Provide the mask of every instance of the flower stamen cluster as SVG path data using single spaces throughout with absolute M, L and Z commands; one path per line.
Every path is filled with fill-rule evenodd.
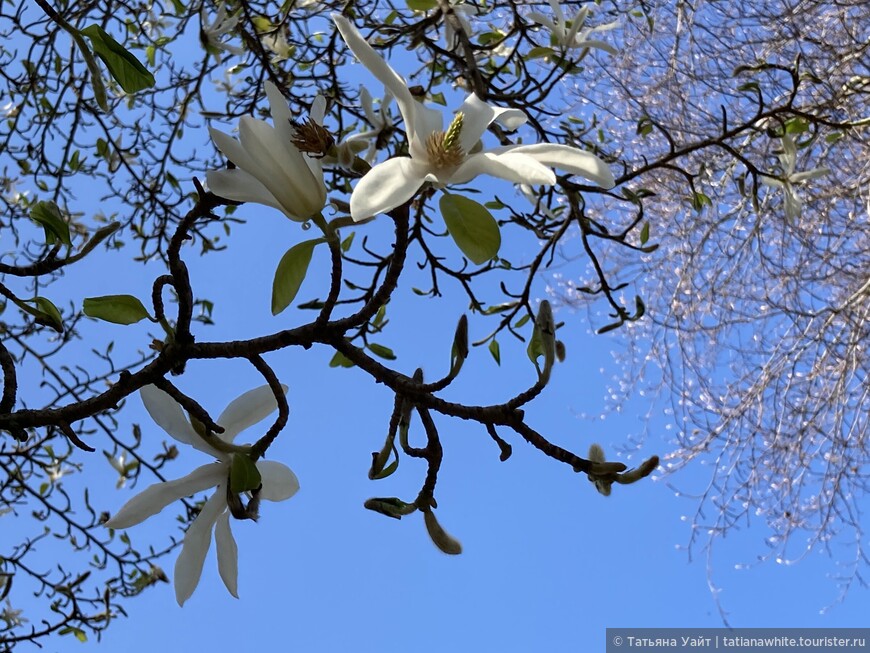
M 439 131 L 431 133 L 426 140 L 426 149 L 430 164 L 434 167 L 442 169 L 454 167 L 462 163 L 466 156 L 461 144 L 460 138 L 464 117 L 463 112 L 458 112 L 446 131 Z
M 335 139 L 329 131 L 310 117 L 303 122 L 295 122 L 291 123 L 294 130 L 293 144 L 302 152 L 320 158 L 326 156 L 335 146 Z

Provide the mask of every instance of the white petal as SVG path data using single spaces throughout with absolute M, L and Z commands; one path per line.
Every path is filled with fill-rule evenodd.
M 523 111 L 516 109 L 494 107 L 481 100 L 475 93 L 471 93 L 466 99 L 458 111 L 464 114 L 463 126 L 460 139 L 461 146 L 465 152 L 469 152 L 475 146 L 491 123 L 495 120 L 510 130 L 516 129 L 527 121 L 527 116 Z
M 795 190 L 790 186 L 786 186 L 784 195 L 785 205 L 785 212 L 787 217 L 794 220 L 800 218 L 802 209 L 802 200 Z
M 617 55 L 619 51 L 614 47 L 603 41 L 592 39 L 583 39 L 576 42 L 574 47 L 587 48 L 594 48 L 602 50 L 612 55 Z
M 201 511 L 189 528 L 185 536 L 181 552 L 175 566 L 174 582 L 177 602 L 181 607 L 192 594 L 198 585 L 201 576 L 204 560 L 210 546 L 212 529 L 218 516 L 228 508 L 223 487 L 218 486 L 215 493 L 204 505 Z
M 229 170 L 207 171 L 206 176 L 209 189 L 218 196 L 230 200 L 241 202 L 254 202 L 275 208 L 284 213 L 291 219 L 300 222 L 305 221 L 303 217 L 288 214 L 278 201 L 262 183 L 250 174 L 239 168 Z
M 222 463 L 213 463 L 199 467 L 188 475 L 176 480 L 154 484 L 131 499 L 111 518 L 104 525 L 109 528 L 124 529 L 139 523 L 163 510 L 166 506 L 175 501 L 212 487 L 226 479 L 227 471 L 226 466 Z
M 296 476 L 289 467 L 278 462 L 272 461 L 258 461 L 256 465 L 261 474 L 263 486 L 260 493 L 260 498 L 271 501 L 283 501 L 292 497 L 299 489 L 299 483 Z
M 577 34 L 579 30 L 585 22 L 589 12 L 588 7 L 584 6 L 578 12 L 572 22 L 570 29 L 567 30 L 564 37 L 564 45 L 570 46 L 575 43 Z
M 415 122 L 414 115 L 417 110 L 418 104 L 411 94 L 406 83 L 372 47 L 365 40 L 354 25 L 346 18 L 334 12 L 332 18 L 345 42 L 358 59 L 392 94 L 396 100 L 409 132 L 409 138 Z
M 219 573 L 227 589 L 233 597 L 238 598 L 238 548 L 230 527 L 230 514 L 228 510 L 218 516 L 215 529 L 215 538 Z
M 250 171 L 257 167 L 254 161 L 238 140 L 223 132 L 212 127 L 209 127 L 209 132 L 214 143 L 223 154 L 238 167 Z
M 565 18 L 558 0 L 548 0 L 549 3 L 558 22 L 563 23 L 565 22 Z
M 399 206 L 413 197 L 423 183 L 427 172 L 426 166 L 407 157 L 395 157 L 372 168 L 357 184 L 353 191 L 350 202 L 351 214 L 355 221 L 360 221 Z
M 360 86 L 360 101 L 367 120 L 371 126 L 375 126 L 376 117 L 374 113 L 372 96 L 371 95 L 365 86 Z
M 247 392 L 231 402 L 218 418 L 216 422 L 226 430 L 220 437 L 226 441 L 231 443 L 238 433 L 258 423 L 277 410 L 278 406 L 274 395 L 269 385 L 264 385 Z M 282 386 L 286 395 L 288 387 L 282 384 Z
M 152 384 L 140 389 L 140 396 L 147 411 L 154 421 L 169 435 L 179 442 L 189 445 L 210 455 L 215 455 L 216 451 L 205 443 L 202 439 L 194 430 L 180 405 L 170 396 Z
M 795 184 L 799 184 L 808 180 L 820 178 L 830 173 L 830 169 L 826 167 L 821 167 L 810 170 L 794 174 L 790 176 L 789 181 Z
M 498 153 L 488 152 L 483 152 L 468 157 L 451 176 L 445 183 L 464 183 L 481 174 L 489 175 L 517 183 L 523 183 L 543 185 L 552 185 L 556 183 L 556 178 L 552 170 L 538 162 L 532 157 L 511 152 Z
M 608 165 L 591 153 L 566 145 L 541 143 L 529 145 L 507 146 L 510 151 L 516 153 L 522 153 L 532 157 L 543 164 L 585 177 L 605 189 L 610 189 L 615 185 L 615 181 Z M 505 151 L 505 147 L 495 149 Z
M 771 187 L 780 188 L 784 186 L 784 183 L 780 180 L 773 177 L 768 176 L 764 175 L 760 175 L 759 178 L 762 184 Z
M 325 118 L 326 106 L 326 100 L 322 95 L 318 94 L 313 101 L 309 112 L 310 118 L 319 125 L 323 126 L 323 122 Z
M 553 21 L 548 17 L 536 11 L 531 11 L 528 15 L 529 19 L 545 27 L 551 31 L 551 32 L 555 32 L 555 25 Z
M 270 105 L 270 111 L 273 121 L 277 125 L 280 121 L 289 124 L 292 119 L 292 115 L 290 111 L 286 100 L 276 85 L 270 81 L 266 81 L 264 85 L 265 89 Z

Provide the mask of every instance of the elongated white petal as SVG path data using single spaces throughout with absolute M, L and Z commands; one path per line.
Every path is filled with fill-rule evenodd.
M 288 124 L 292 121 L 292 115 L 285 99 L 276 85 L 269 80 L 264 83 L 265 90 L 270 104 L 270 114 L 276 126 L 282 122 Z
M 768 176 L 764 175 L 759 175 L 759 179 L 761 183 L 767 186 L 771 187 L 780 188 L 784 186 L 784 183 L 780 180 L 773 177 Z
M 158 483 L 149 487 L 128 501 L 112 518 L 105 522 L 105 526 L 116 529 L 124 529 L 140 523 L 163 510 L 166 506 L 175 501 L 212 487 L 224 480 L 227 475 L 227 469 L 224 463 L 213 463 L 199 467 L 186 476 L 176 480 Z
M 238 547 L 231 530 L 229 521 L 230 513 L 226 510 L 217 517 L 215 529 L 215 538 L 219 573 L 227 589 L 233 597 L 238 598 Z
M 566 145 L 541 143 L 528 145 L 506 146 L 511 152 L 525 154 L 534 158 L 542 164 L 579 175 L 606 189 L 612 188 L 616 183 L 608 165 L 591 153 Z M 496 148 L 496 150 L 503 151 L 507 148 Z
M 556 0 L 548 0 L 555 17 L 559 23 L 564 24 L 565 20 L 564 14 L 563 14 L 560 3 Z
M 467 182 L 479 175 L 486 174 L 516 183 L 524 183 L 546 185 L 552 185 L 556 183 L 556 178 L 552 170 L 538 162 L 532 157 L 511 152 L 498 153 L 488 152 L 483 152 L 468 157 L 444 183 L 458 184 Z
M 260 498 L 275 502 L 290 499 L 299 489 L 299 483 L 297 477 L 290 468 L 281 463 L 273 461 L 258 461 L 256 465 L 261 474 L 263 486 L 260 493 Z
M 217 195 L 226 199 L 241 202 L 253 202 L 266 205 L 282 211 L 292 220 L 301 222 L 306 219 L 296 214 L 288 213 L 284 208 L 262 183 L 250 174 L 238 168 L 231 170 L 207 171 L 206 178 L 210 190 Z
M 226 442 L 232 442 L 238 433 L 258 423 L 277 410 L 277 402 L 271 389 L 267 384 L 246 392 L 231 402 L 218 418 L 216 422 L 226 430 L 221 436 Z M 288 388 L 282 384 L 285 394 Z
M 791 175 L 795 169 L 797 154 L 797 149 L 793 139 L 790 135 L 786 133 L 782 136 L 781 141 L 783 148 L 783 154 L 779 157 L 782 165 L 787 176 Z
M 581 39 L 575 43 L 574 47 L 583 48 L 594 48 L 602 50 L 612 55 L 616 55 L 619 51 L 617 49 L 606 42 L 594 39 Z
M 570 28 L 565 33 L 563 45 L 570 48 L 577 40 L 577 35 L 579 30 L 584 24 L 588 15 L 589 11 L 588 7 L 584 6 L 578 12 L 575 16 Z
M 820 178 L 830 173 L 830 169 L 826 167 L 821 167 L 806 171 L 792 174 L 789 179 L 790 182 L 797 184 L 810 180 Z
M 358 182 L 351 196 L 350 206 L 353 219 L 359 221 L 390 210 L 409 200 L 420 188 L 428 171 L 426 165 L 415 161 L 407 157 L 396 157 L 375 166 Z
M 223 487 L 218 486 L 215 493 L 204 505 L 200 513 L 189 528 L 185 536 L 181 552 L 176 562 L 174 580 L 177 603 L 181 606 L 191 596 L 198 584 L 201 576 L 204 560 L 210 546 L 212 530 L 216 520 L 221 513 L 228 509 Z
M 238 167 L 251 172 L 256 166 L 255 162 L 245 150 L 240 142 L 231 136 L 210 126 L 209 131 L 211 137 L 218 149 L 231 161 Z
M 794 189 L 794 188 L 789 185 L 785 187 L 784 200 L 785 213 L 787 217 L 793 220 L 800 218 L 802 210 L 802 205 L 803 203 L 800 197 Z
M 326 110 L 326 100 L 322 95 L 318 94 L 313 101 L 309 112 L 310 118 L 316 122 L 317 124 L 322 126 L 325 118 Z
M 539 12 L 535 11 L 528 12 L 529 19 L 545 27 L 552 32 L 556 32 L 556 26 L 552 19 Z
M 179 442 L 192 446 L 210 455 L 214 455 L 216 451 L 207 445 L 194 430 L 180 405 L 169 395 L 153 385 L 148 385 L 140 389 L 140 396 L 147 411 L 154 421 L 169 435 Z

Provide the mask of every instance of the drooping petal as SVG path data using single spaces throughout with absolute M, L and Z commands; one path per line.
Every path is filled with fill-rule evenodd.
M 215 538 L 219 573 L 227 589 L 233 597 L 238 598 L 238 548 L 230 527 L 229 519 L 230 515 L 229 511 L 225 511 L 217 517 L 215 529 Z
M 158 483 L 149 487 L 131 499 L 111 518 L 103 525 L 115 529 L 124 529 L 140 523 L 163 510 L 166 506 L 175 501 L 212 487 L 226 479 L 227 471 L 226 465 L 222 463 L 211 463 L 198 468 L 186 476 L 176 480 Z
M 802 210 L 802 199 L 791 185 L 786 185 L 784 195 L 784 206 L 786 215 L 789 219 L 796 220 L 800 218 Z
M 784 183 L 780 180 L 773 177 L 768 176 L 764 175 L 759 175 L 759 179 L 762 184 L 770 187 L 779 188 L 783 187 Z
M 528 18 L 537 23 L 545 27 L 552 32 L 555 33 L 556 29 L 555 22 L 554 24 L 553 20 L 541 13 L 536 11 L 532 11 L 528 13 Z
M 174 578 L 176 597 L 179 606 L 183 606 L 184 602 L 191 596 L 198 584 L 201 576 L 204 560 L 210 546 L 212 530 L 219 515 L 228 508 L 223 487 L 218 486 L 215 493 L 204 505 L 201 511 L 189 528 L 185 536 L 181 552 L 176 562 Z
M 180 405 L 168 394 L 153 385 L 148 385 L 140 388 L 140 397 L 146 410 L 154 421 L 169 435 L 179 442 L 193 446 L 207 453 L 213 453 L 211 448 L 206 447 L 201 438 L 194 430 Z
M 275 411 L 278 407 L 274 394 L 268 385 L 264 385 L 246 392 L 231 402 L 218 418 L 216 422 L 226 430 L 220 437 L 226 441 L 231 443 L 238 433 L 258 423 Z M 281 386 L 286 394 L 288 388 L 285 384 Z
M 289 214 L 286 210 L 260 181 L 240 168 L 229 170 L 207 171 L 206 178 L 210 190 L 217 195 L 225 199 L 241 202 L 254 202 L 275 208 L 283 212 L 296 221 L 304 221 L 303 217 L 293 214 Z
M 589 48 L 594 48 L 602 50 L 612 55 L 617 55 L 619 51 L 614 47 L 606 42 L 594 39 L 586 39 L 584 38 L 576 43 L 576 47 Z
M 380 213 L 388 211 L 408 201 L 417 191 L 423 183 L 428 171 L 426 165 L 407 157 L 395 157 L 375 166 L 357 183 L 350 200 L 351 215 L 355 221 L 360 221 Z
M 508 150 L 514 153 L 520 153 L 528 155 L 545 165 L 579 175 L 606 189 L 614 188 L 615 180 L 609 166 L 596 156 L 590 153 L 571 146 L 557 144 L 541 143 L 528 145 L 510 146 L 503 148 L 494 148 L 498 151 Z
M 261 499 L 278 502 L 290 499 L 299 489 L 299 483 L 297 477 L 289 467 L 278 462 L 272 461 L 258 461 L 256 465 L 261 474 L 263 486 L 259 495 Z
M 454 171 L 449 180 L 442 180 L 442 183 L 459 184 L 464 183 L 482 174 L 490 175 L 516 183 L 524 183 L 546 185 L 553 185 L 556 181 L 555 174 L 546 166 L 541 164 L 532 157 L 508 151 L 503 153 L 483 152 L 470 156 Z

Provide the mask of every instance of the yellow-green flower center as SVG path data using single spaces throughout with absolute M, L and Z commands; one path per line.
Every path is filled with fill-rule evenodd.
M 458 112 L 446 131 L 433 132 L 427 139 L 426 148 L 430 164 L 436 168 L 446 168 L 458 166 L 466 157 L 460 143 L 460 136 L 464 118 L 463 113 Z

